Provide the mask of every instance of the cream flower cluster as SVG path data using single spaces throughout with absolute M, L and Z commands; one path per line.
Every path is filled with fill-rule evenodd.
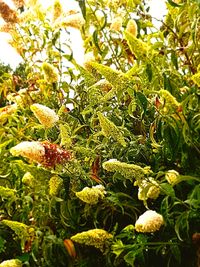
M 10 153 L 14 156 L 22 156 L 32 160 L 40 163 L 42 162 L 45 155 L 45 149 L 43 145 L 39 142 L 35 141 L 30 142 L 28 141 L 24 141 L 15 146 L 10 149 Z
M 99 200 L 104 198 L 106 193 L 105 188 L 105 187 L 101 185 L 96 185 L 98 186 L 93 186 L 92 188 L 86 187 L 81 191 L 80 192 L 76 192 L 76 196 L 81 200 L 89 204 L 97 204 Z
M 10 260 L 6 260 L 1 263 L 0 262 L 0 267 L 22 267 L 22 262 L 20 260 L 16 259 L 12 259 Z
M 55 124 L 59 119 L 58 115 L 55 112 L 55 111 L 43 105 L 39 104 L 36 103 L 36 104 L 31 105 L 30 108 L 34 114 L 41 124 L 47 128 L 50 128 L 54 126 Z
M 152 178 L 150 178 L 147 180 L 137 181 L 133 184 L 136 186 L 137 185 L 139 186 L 138 193 L 138 199 L 143 201 L 149 199 L 147 198 L 155 199 L 159 196 L 160 192 L 159 184 Z
M 178 183 L 180 179 L 179 178 L 179 173 L 176 171 L 174 170 L 170 170 L 165 173 L 165 177 L 168 182 L 169 183 L 173 185 L 177 184 Z
M 102 251 L 103 251 L 106 241 L 107 241 L 113 237 L 112 234 L 111 234 L 106 231 L 102 229 L 90 229 L 92 230 L 85 231 L 77 234 L 71 237 L 71 240 L 78 243 L 87 245 L 96 247 Z
M 154 232 L 160 229 L 160 227 L 164 224 L 164 220 L 162 215 L 158 214 L 156 211 L 150 210 L 148 210 L 142 214 L 138 219 L 135 224 L 135 230 L 138 232 L 149 233 Z
M 145 175 L 151 172 L 149 167 L 147 167 L 143 168 L 137 165 L 133 164 L 125 163 L 126 162 L 121 162 L 115 159 L 110 159 L 110 160 L 103 163 L 102 166 L 105 170 L 113 172 L 118 172 L 128 179 L 132 180 L 135 179 L 141 181 L 139 180 L 144 179 Z

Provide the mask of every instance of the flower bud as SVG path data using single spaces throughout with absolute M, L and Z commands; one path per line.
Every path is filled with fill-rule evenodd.
M 179 181 L 179 173 L 177 171 L 173 170 L 170 170 L 165 173 L 165 177 L 168 182 L 173 185 L 177 184 Z
M 131 34 L 135 37 L 137 36 L 137 25 L 135 21 L 136 20 L 130 19 L 127 24 L 126 28 L 126 32 L 130 33 Z
M 25 184 L 25 185 L 30 187 L 33 188 L 35 184 L 35 180 L 33 176 L 30 172 L 26 172 L 22 178 L 22 183 Z

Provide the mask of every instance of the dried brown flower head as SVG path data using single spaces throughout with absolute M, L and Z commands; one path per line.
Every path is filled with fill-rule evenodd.
M 15 10 L 11 9 L 5 2 L 1 1 L 0 2 L 0 14 L 4 21 L 8 23 L 13 23 L 13 24 L 18 22 L 19 21 L 18 16 Z

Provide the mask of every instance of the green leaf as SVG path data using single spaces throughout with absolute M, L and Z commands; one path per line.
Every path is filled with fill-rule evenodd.
M 171 60 L 176 69 L 178 70 L 178 62 L 176 54 L 173 50 L 171 53 Z
M 170 5 L 174 7 L 181 7 L 182 5 L 176 3 L 171 0 L 167 0 Z
M 124 258 L 125 262 L 131 266 L 132 267 L 136 266 L 134 264 L 136 257 L 136 256 L 138 252 L 137 250 L 135 251 L 131 251 L 124 256 Z
M 120 255 L 124 250 L 124 245 L 122 241 L 121 240 L 117 240 L 112 246 L 112 251 L 116 256 L 117 257 L 121 256 Z
M 160 183 L 161 191 L 165 194 L 169 196 L 174 197 L 175 197 L 175 192 L 172 186 L 173 185 L 171 185 L 167 183 L 162 183 L 161 185 Z
M 188 220 L 189 215 L 188 211 L 181 213 L 181 215 L 177 218 L 176 219 L 175 228 L 174 228 L 178 238 L 180 241 L 184 241 L 185 240 L 181 237 L 181 233 L 180 233 L 181 231 L 183 235 L 188 238 L 189 223 Z
M 98 40 L 98 30 L 95 30 L 93 33 L 92 38 L 93 36 L 93 41 L 100 54 L 102 53 L 102 51 L 99 45 Z
M 143 119 L 145 115 L 147 110 L 148 101 L 146 97 L 143 93 L 139 92 L 138 93 L 137 91 L 136 96 L 139 101 L 140 105 L 142 108 L 143 109 L 142 113 L 142 117 Z
M 170 248 L 170 250 L 173 255 L 179 264 L 181 263 L 181 253 L 178 245 L 171 245 Z
M 81 11 L 84 19 L 86 19 L 86 9 L 85 0 L 78 0 Z
M 146 72 L 150 83 L 152 81 L 153 71 L 152 73 L 152 68 L 151 64 L 148 63 L 146 66 Z
M 0 238 L 0 253 L 4 252 L 5 250 L 6 239 L 5 241 L 1 236 Z

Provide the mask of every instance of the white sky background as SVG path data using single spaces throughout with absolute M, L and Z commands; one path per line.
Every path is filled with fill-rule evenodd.
M 14 68 L 21 62 L 21 58 L 20 57 L 15 50 L 15 49 L 8 45 L 7 41 L 9 38 L 9 34 L 4 33 L 0 33 L 0 61 L 1 61 L 7 64 L 10 64 L 12 68 Z M 83 49 L 80 48 L 81 40 L 82 42 L 81 37 L 79 31 L 75 29 L 70 29 L 73 33 L 71 36 L 72 46 L 74 58 L 77 59 L 77 62 L 82 63 L 79 61 L 83 61 Z M 164 0 L 149 0 L 150 6 L 150 12 L 152 16 L 157 18 L 158 19 L 162 19 L 164 14 L 166 13 L 166 9 L 165 2 Z M 60 0 L 63 6 L 63 9 L 73 9 L 78 7 L 78 3 L 74 0 Z M 53 4 L 54 0 L 43 1 L 41 0 L 41 4 L 45 7 L 47 7 Z M 3 0 L 12 8 L 14 7 L 12 1 L 13 0 Z M 0 20 L 0 24 L 2 24 L 3 20 L 1 18 Z

